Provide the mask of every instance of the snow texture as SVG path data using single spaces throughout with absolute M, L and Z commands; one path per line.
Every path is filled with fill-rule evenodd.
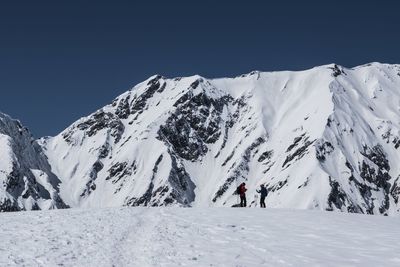
M 89 210 L 75 209 L 0 214 L 0 266 L 205 266 L 373 266 L 400 266 L 400 224 L 399 217 L 388 217 L 314 211 L 285 210 L 275 209 L 181 208 L 124 208 L 93 209 Z

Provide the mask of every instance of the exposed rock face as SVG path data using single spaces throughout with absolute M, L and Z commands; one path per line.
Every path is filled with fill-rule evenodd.
M 190 90 L 177 100 L 173 106 L 176 108 L 175 111 L 160 128 L 158 134 L 158 138 L 165 141 L 167 145 L 171 146 L 178 156 L 184 159 L 194 161 L 205 155 L 208 151 L 207 145 L 215 143 L 221 137 L 222 113 L 224 108 L 229 104 L 231 99 L 225 96 L 215 99 L 207 95 L 205 90 L 194 96 L 193 90 Z M 203 80 L 197 80 L 189 87 L 196 89 Z
M 111 206 L 129 205 L 136 206 L 161 206 L 170 205 L 193 206 L 232 206 L 237 204 L 236 188 L 243 180 L 248 186 L 248 201 L 253 207 L 257 203 L 255 190 L 263 183 L 270 190 L 266 202 L 268 207 L 280 207 L 329 210 L 387 215 L 399 212 L 399 183 L 400 168 L 397 163 L 400 158 L 400 117 L 399 113 L 400 93 L 399 65 L 372 64 L 349 69 L 334 64 L 300 72 L 283 72 L 265 73 L 256 71 L 239 77 L 209 80 L 198 76 L 170 79 L 157 75 L 152 77 L 115 99 L 111 104 L 76 122 L 56 137 L 41 142 L 55 173 L 61 180 L 61 196 L 67 204 L 76 207 Z
M 5 211 L 36 210 L 40 209 L 63 208 L 67 207 L 60 198 L 58 193 L 59 179 L 51 172 L 51 168 L 41 148 L 32 137 L 27 128 L 23 127 L 19 121 L 11 119 L 9 116 L 0 113 L 0 153 L 1 158 L 0 167 L 0 212 Z

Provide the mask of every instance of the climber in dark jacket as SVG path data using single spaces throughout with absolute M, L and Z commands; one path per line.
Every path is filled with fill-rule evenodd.
M 266 207 L 265 203 L 265 199 L 268 194 L 268 192 L 263 183 L 262 185 L 261 183 L 260 190 L 255 190 L 258 191 L 256 192 L 261 194 L 260 199 L 260 206 L 261 208 L 265 208 Z
M 245 192 L 248 190 L 245 188 L 245 183 L 243 182 L 239 187 L 240 202 L 240 206 L 242 207 L 246 207 L 247 203 L 246 202 L 246 196 Z

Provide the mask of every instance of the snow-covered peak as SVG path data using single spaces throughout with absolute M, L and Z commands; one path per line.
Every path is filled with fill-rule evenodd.
M 400 101 L 400 71 L 397 65 L 374 63 L 364 67 L 346 68 L 336 64 L 329 64 L 302 71 L 254 72 L 234 78 L 208 79 L 197 75 L 170 79 L 156 74 L 119 96 L 110 104 L 88 116 L 79 120 L 57 136 L 42 142 L 53 170 L 61 180 L 61 195 L 66 203 L 74 207 L 142 205 L 230 206 L 238 203 L 234 194 L 236 186 L 244 180 L 248 186 L 248 201 L 253 206 L 257 204 L 256 191 L 260 184 L 265 184 L 269 191 L 267 206 L 272 207 L 337 210 L 352 212 L 391 214 L 398 212 L 398 179 L 400 154 L 397 150 L 400 145 L 399 105 Z
M 0 211 L 12 211 L 38 209 L 60 208 L 67 207 L 58 196 L 59 179 L 51 172 L 51 168 L 40 146 L 34 140 L 29 130 L 18 121 L 13 119 L 7 115 L 0 113 L 0 207 Z

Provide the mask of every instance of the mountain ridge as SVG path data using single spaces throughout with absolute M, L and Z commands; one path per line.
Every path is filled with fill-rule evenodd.
M 156 74 L 117 97 L 109 104 L 86 117 L 82 117 L 55 137 L 42 138 L 38 141 L 47 157 L 54 173 L 60 178 L 60 196 L 70 207 L 137 206 L 159 206 L 172 205 L 195 206 L 230 206 L 238 204 L 234 194 L 237 183 L 247 181 L 249 188 L 248 201 L 252 207 L 258 204 L 255 189 L 263 182 L 271 192 L 267 198 L 267 207 L 336 210 L 352 212 L 390 215 L 398 212 L 399 178 L 400 169 L 395 164 L 400 155 L 397 151 L 399 140 L 400 66 L 391 64 L 370 63 L 349 69 L 335 64 L 329 64 L 302 71 L 253 72 L 233 78 L 220 78 L 208 79 L 197 75 L 169 79 Z

